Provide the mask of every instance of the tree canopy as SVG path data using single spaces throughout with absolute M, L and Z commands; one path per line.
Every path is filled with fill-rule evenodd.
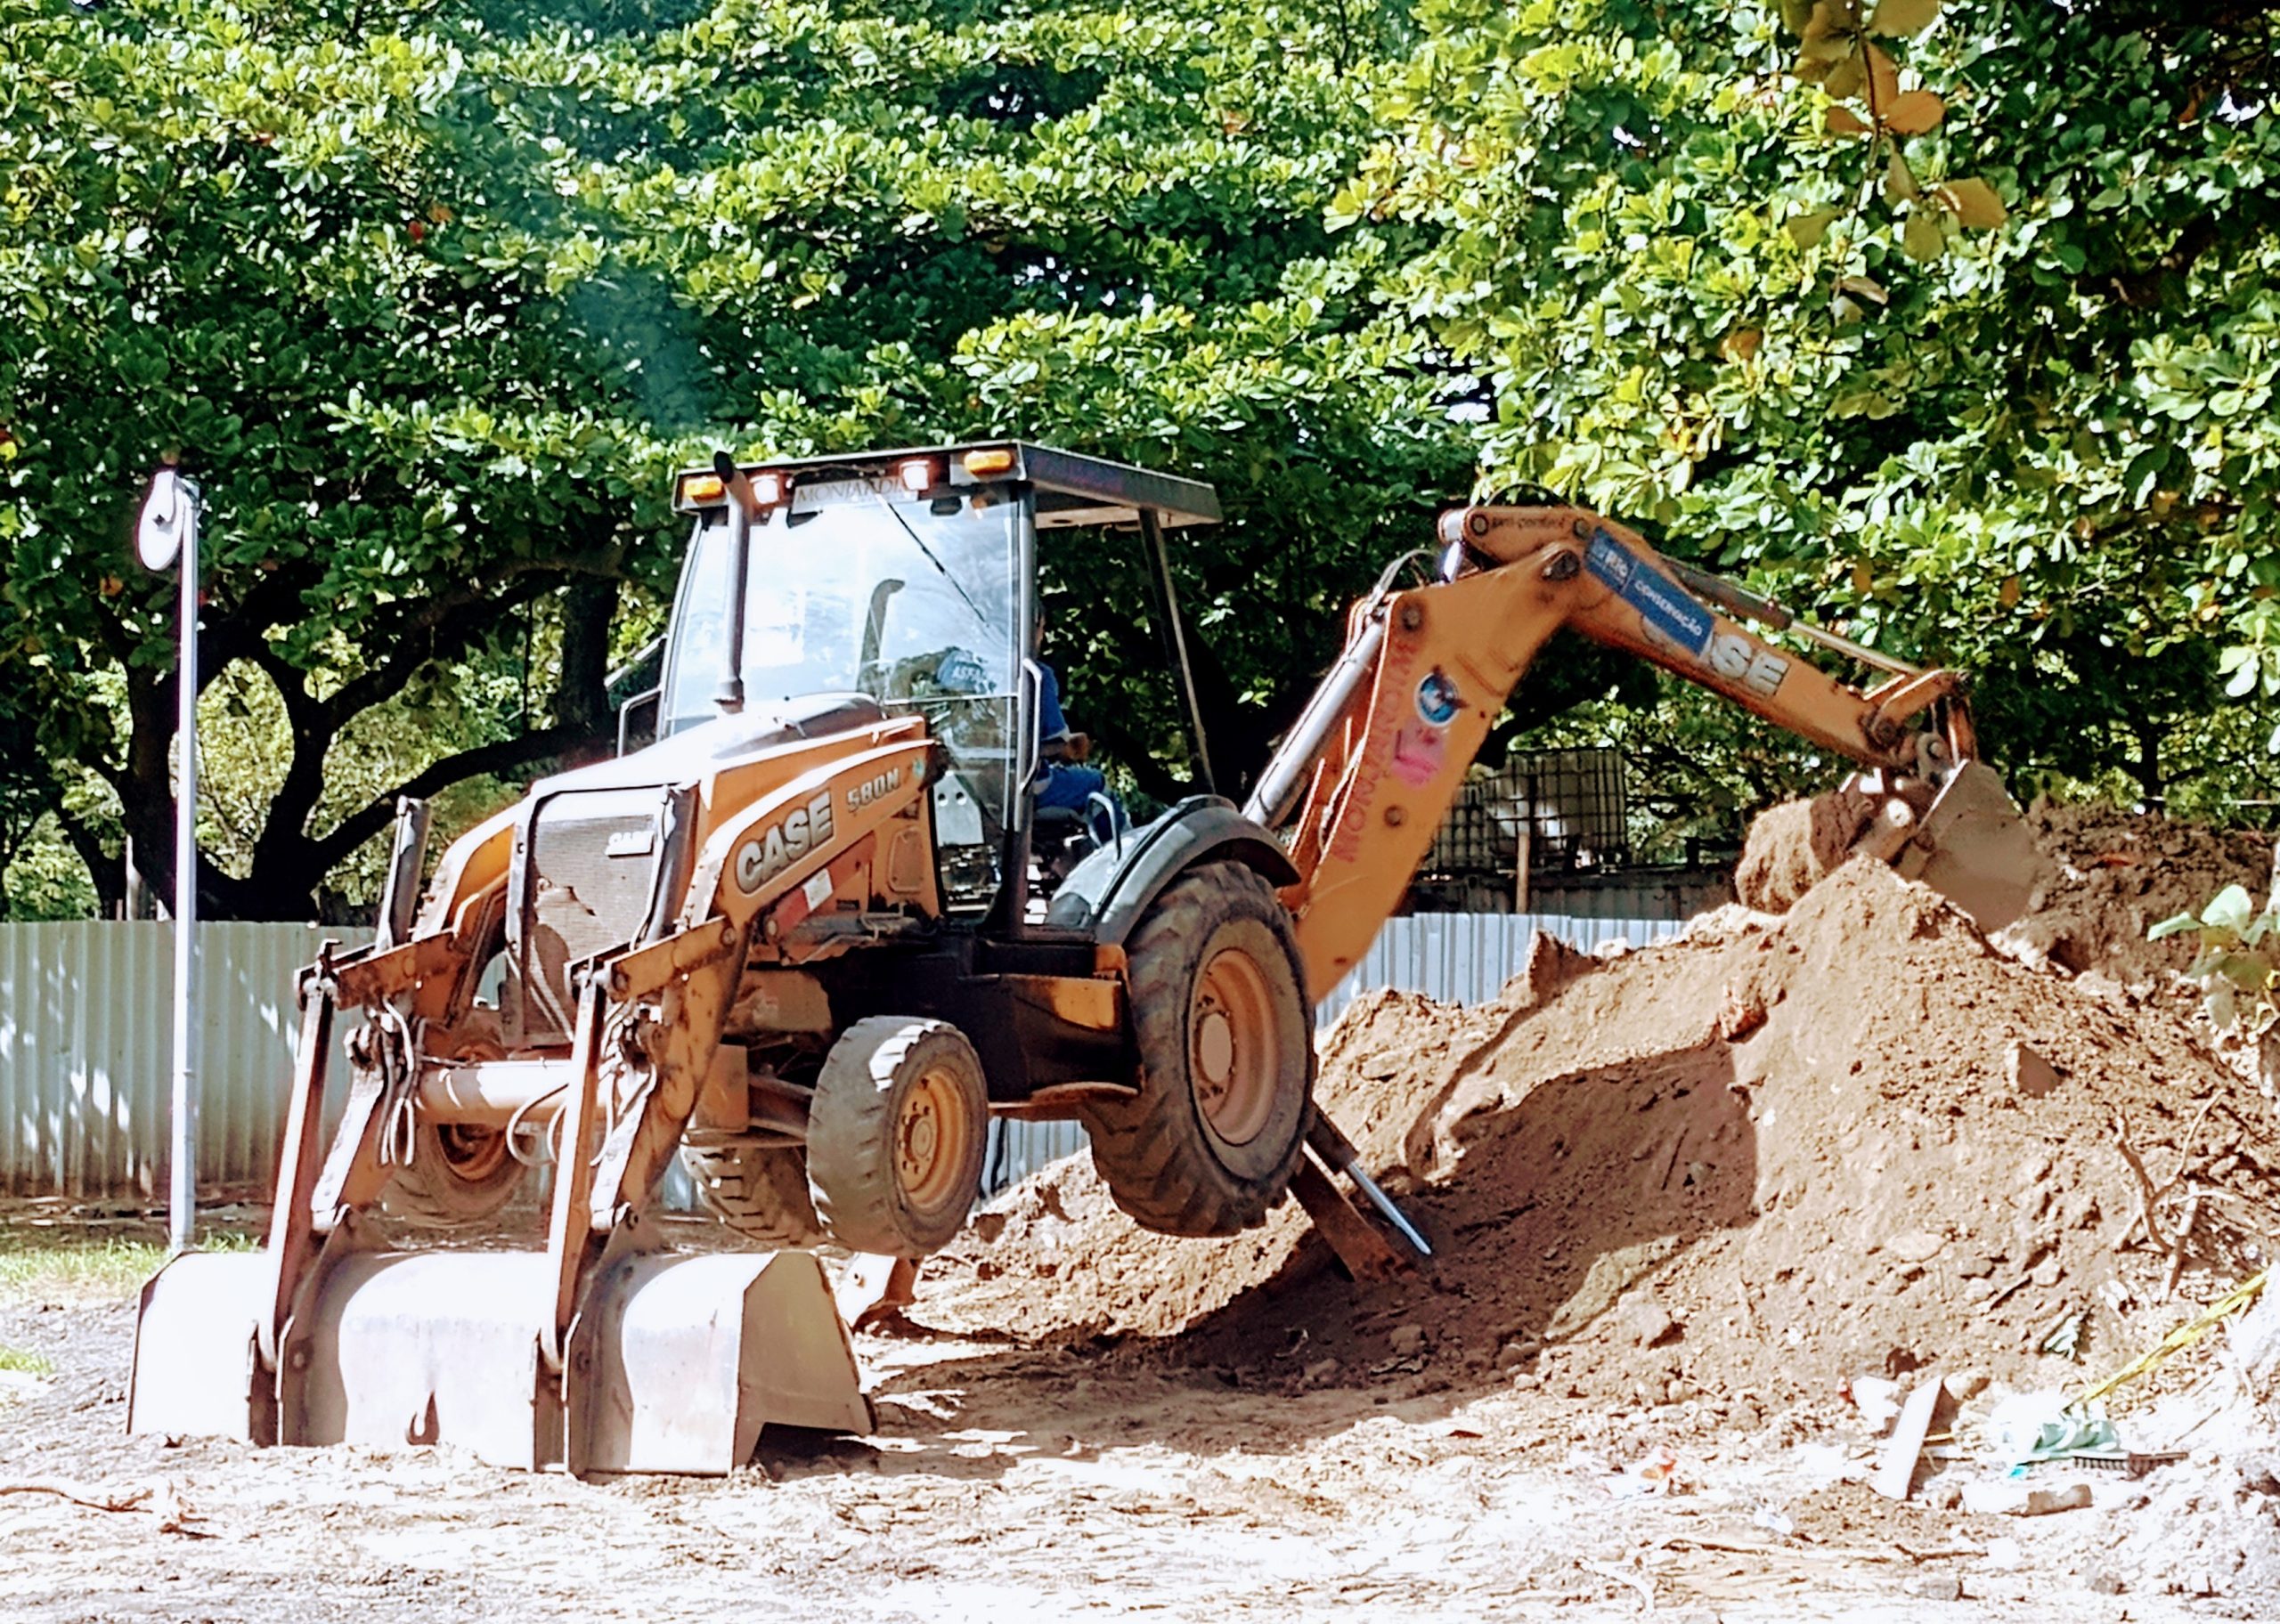
M 177 450 L 205 479 L 210 508 L 200 703 L 218 759 L 200 813 L 209 907 L 263 918 L 370 897 L 376 837 L 397 792 L 449 792 L 461 817 L 608 732 L 607 673 L 653 630 L 683 540 L 663 499 L 681 461 L 1015 434 L 1190 473 L 1219 485 L 1231 523 L 1179 540 L 1177 570 L 1226 776 L 1253 770 L 1334 648 L 1343 602 L 1465 493 L 1544 485 L 1586 500 L 1875 646 L 1974 672 L 1989 745 L 2017 777 L 2219 807 L 2262 771 L 2280 680 L 2274 524 L 2273 22 L 2257 5 L 2185 17 L 2132 0 L 1464 1 L 848 5 L 756 0 L 336 4 L 328 0 L 0 0 L 0 472 L 1 858 L 60 827 L 108 903 L 126 836 L 154 881 L 168 878 L 171 587 L 131 567 L 123 538 L 142 477 Z M 1746 719 L 1603 655 L 1559 654 L 1533 673 L 1500 737 L 1620 741 L 1642 754 L 1664 808 L 1722 818 L 1830 769 Z M 1138 791 L 1168 797 L 1192 775 L 1136 555 L 1083 538 L 1046 556 L 1053 639 L 1072 706 Z M 9 871 L 19 909 L 72 905 L 52 853 Z
M 13 441 L 0 517 L 14 665 L 75 845 L 106 876 L 115 824 L 164 879 L 170 694 L 164 587 L 124 569 L 121 518 L 142 469 L 176 447 L 205 471 L 212 518 L 203 688 L 240 662 L 275 691 L 242 710 L 275 713 L 248 748 L 273 777 L 211 832 L 238 857 L 201 881 L 224 913 L 304 912 L 317 884 L 381 827 L 393 795 L 545 760 L 600 733 L 614 610 L 623 651 L 680 550 L 663 504 L 668 468 L 720 444 L 770 453 L 1017 432 L 1207 474 L 1238 517 L 1193 566 L 1209 692 L 1264 745 L 1296 676 L 1327 654 L 1336 602 L 1395 514 L 1416 518 L 1469 465 L 1461 440 L 1424 410 L 1396 329 L 1365 297 L 1373 244 L 1333 240 L 1323 210 L 1372 134 L 1368 70 L 1384 42 L 1347 14 L 1275 6 L 916 8 L 908 17 L 770 0 L 558 9 L 127 4 L 87 13 L 51 0 L 0 0 L 0 297 L 28 318 L 0 337 L 0 414 Z M 1139 680 L 1153 646 L 1129 564 L 1103 552 L 1062 560 L 1074 665 L 1136 702 L 1104 707 L 1102 727 L 1144 784 L 1168 792 L 1186 771 L 1162 679 Z M 336 771 L 344 741 L 361 729 L 376 771 Z
M 2172 18 L 2154 6 L 1899 0 L 1752 5 L 1429 0 L 1417 13 L 1426 38 L 1384 100 L 1395 129 L 1340 197 L 1333 219 L 1407 223 L 1426 246 L 1388 275 L 1386 296 L 1428 324 L 1480 425 L 1487 484 L 1542 483 L 1647 523 L 1670 544 L 1888 651 L 1974 673 L 1986 743 L 2022 782 L 2114 781 L 2143 796 L 2235 793 L 2257 778 L 2274 720 L 2223 706 L 2219 678 L 2280 691 L 2274 604 L 2276 214 L 2273 20 L 2260 6 Z M 1685 742 L 1661 758 L 1692 790 L 1747 754 L 1731 714 L 1681 695 L 1651 723 L 1613 721 L 1626 738 Z M 1758 754 L 1754 775 L 1799 772 Z M 1885 119 L 1866 137 L 1878 81 Z

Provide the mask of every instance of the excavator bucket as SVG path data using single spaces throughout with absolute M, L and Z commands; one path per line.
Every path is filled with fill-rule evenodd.
M 174 1257 L 146 1282 L 141 1291 L 129 1396 L 129 1432 L 228 1437 L 262 1444 L 275 1442 L 273 1389 L 261 1364 L 256 1332 L 274 1279 L 263 1258 L 248 1253 L 191 1253 Z
M 350 1246 L 320 1260 L 289 1324 L 273 1378 L 258 1357 L 258 1321 L 274 1278 L 264 1255 L 185 1255 L 166 1267 L 144 1288 L 130 1398 L 131 1432 L 233 1435 L 259 1443 L 452 1444 L 501 1466 L 563 1466 L 577 1474 L 632 1471 L 724 1474 L 750 1458 L 764 1425 L 864 1433 L 873 1425 L 847 1336 L 818 1260 L 802 1253 L 689 1255 L 632 1252 L 598 1267 L 557 1375 L 542 1360 L 539 1328 L 552 1303 L 553 1274 L 544 1253 L 375 1252 Z
M 2034 839 L 1998 773 L 1981 760 L 1965 762 L 1942 787 L 1923 819 L 1916 837 L 1894 858 L 1897 871 L 1942 893 L 1972 917 L 1983 931 L 1994 932 L 2013 922 L 2027 911 L 2040 859 Z
M 1943 893 L 1988 933 L 2001 930 L 2025 913 L 2040 861 L 2032 835 L 1995 769 L 1976 759 L 1959 767 L 1926 804 L 1876 792 L 1859 780 L 1835 792 L 1774 806 L 1754 821 L 1736 875 L 1736 889 L 1746 905 L 1768 912 L 1785 912 L 1819 881 L 1853 857 L 1866 855 L 1891 864 L 1899 873 Z

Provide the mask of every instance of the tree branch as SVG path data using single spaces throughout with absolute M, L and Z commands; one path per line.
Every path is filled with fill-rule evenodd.
M 582 744 L 599 743 L 608 735 L 603 728 L 568 723 L 468 749 L 442 759 L 371 800 L 342 820 L 330 832 L 310 842 L 311 854 L 322 876 L 388 824 L 399 798 L 425 799 L 471 776 L 510 770 L 566 753 Z
M 2186 223 L 2168 250 L 2147 267 L 2113 273 L 2108 281 L 2115 297 L 2127 307 L 2140 308 L 2161 304 L 2179 280 L 2221 240 L 2222 225 L 2214 212 L 2202 215 Z

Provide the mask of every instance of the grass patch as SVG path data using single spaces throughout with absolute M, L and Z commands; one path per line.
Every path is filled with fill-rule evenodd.
M 53 1361 L 43 1354 L 29 1351 L 0 1344 L 0 1372 L 11 1372 L 37 1376 L 51 1376 L 54 1369 Z
M 97 1239 L 55 1230 L 27 1230 L 0 1231 L 0 1303 L 22 1304 L 57 1301 L 85 1302 L 120 1301 L 134 1296 L 146 1279 L 165 1262 L 168 1252 L 162 1242 L 114 1237 Z M 249 1238 L 220 1234 L 209 1239 L 207 1249 L 240 1251 L 250 1249 L 257 1243 Z

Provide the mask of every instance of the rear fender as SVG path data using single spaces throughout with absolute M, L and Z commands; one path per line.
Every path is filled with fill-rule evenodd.
M 1083 859 L 1054 894 L 1046 916 L 1051 925 L 1089 930 L 1100 945 L 1121 946 L 1158 895 L 1183 873 L 1202 863 L 1234 861 L 1254 869 L 1279 889 L 1297 883 L 1300 876 L 1287 854 L 1266 830 L 1219 796 L 1197 796 L 1184 800 L 1118 843 L 1098 849 Z

